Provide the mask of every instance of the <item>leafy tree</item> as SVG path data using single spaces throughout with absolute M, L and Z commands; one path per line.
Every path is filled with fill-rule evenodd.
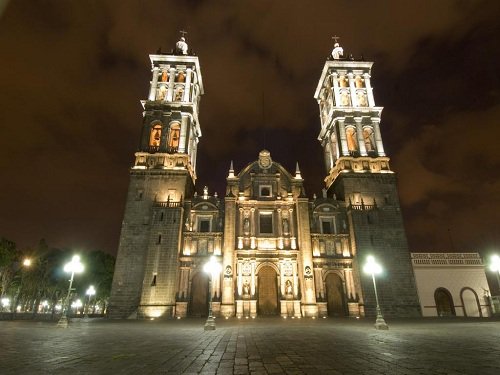
M 13 264 L 16 258 L 17 252 L 16 245 L 14 242 L 2 237 L 0 240 L 0 265 L 1 291 L 0 295 L 3 297 L 9 287 L 13 277 L 14 273 Z

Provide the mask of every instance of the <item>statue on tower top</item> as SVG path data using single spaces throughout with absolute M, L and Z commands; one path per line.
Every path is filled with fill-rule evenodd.
M 188 53 L 188 46 L 184 35 L 188 33 L 184 31 L 180 31 L 180 32 L 182 35 L 178 42 L 176 44 L 176 53 L 178 54 L 187 55 Z
M 335 40 L 334 48 L 332 51 L 331 56 L 332 54 L 333 59 L 338 60 L 343 57 L 343 49 L 338 42 L 339 37 L 335 36 L 331 38 Z

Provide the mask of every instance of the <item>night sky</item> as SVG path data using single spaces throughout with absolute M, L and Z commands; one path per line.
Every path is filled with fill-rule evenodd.
M 500 94 L 500 1 L 366 1 L 99 1 L 11 1 L 0 13 L 0 235 L 15 241 L 19 247 L 34 246 L 44 237 L 50 246 L 80 250 L 101 250 L 116 254 L 130 170 L 142 127 L 140 99 L 146 99 L 151 76 L 149 54 L 158 50 L 169 51 L 178 39 L 180 30 L 186 30 L 189 47 L 199 56 L 205 89 L 201 104 L 200 121 L 203 134 L 198 153 L 198 192 L 205 186 L 223 196 L 230 159 L 238 171 L 257 158 L 259 150 L 269 148 L 273 159 L 293 171 L 298 160 L 308 195 L 320 194 L 325 174 L 321 147 L 316 138 L 320 129 L 319 110 L 313 97 L 324 63 L 333 46 L 332 35 L 338 35 L 345 52 L 375 62 L 371 75 L 376 104 L 383 107 L 381 129 L 386 151 L 399 178 L 400 195 L 411 251 L 500 251 Z

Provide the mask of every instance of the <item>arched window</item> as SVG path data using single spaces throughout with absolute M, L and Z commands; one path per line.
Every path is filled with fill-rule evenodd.
M 178 150 L 180 138 L 180 124 L 178 123 L 172 123 L 169 130 L 168 143 L 168 152 L 171 153 L 176 153 Z
M 161 82 L 167 82 L 169 77 L 168 76 L 168 72 L 167 70 L 163 70 L 161 74 Z
M 436 306 L 437 314 L 439 317 L 445 316 L 454 316 L 456 315 L 453 301 L 452 297 L 450 293 L 447 289 L 443 288 L 437 288 L 435 291 L 434 296 Z
M 160 124 L 156 125 L 151 129 L 150 136 L 149 146 L 154 147 L 158 147 L 160 146 L 161 138 L 161 134 L 162 128 Z
M 346 133 L 348 150 L 350 152 L 358 151 L 358 145 L 356 137 L 356 131 L 353 127 L 349 127 L 346 129 Z
M 363 88 L 364 86 L 364 80 L 361 76 L 357 75 L 359 76 L 356 76 L 355 80 L 355 84 L 356 88 Z
M 183 99 L 184 88 L 182 86 L 178 86 L 175 88 L 174 101 L 182 101 Z
M 180 71 L 177 76 L 176 82 L 185 82 L 185 73 L 182 71 Z
M 374 136 L 373 129 L 369 128 L 364 128 L 363 131 L 363 137 L 365 145 L 365 147 L 368 152 L 371 151 L 375 151 Z

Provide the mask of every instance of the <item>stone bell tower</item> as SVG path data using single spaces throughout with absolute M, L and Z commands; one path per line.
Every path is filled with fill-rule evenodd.
M 181 238 L 184 209 L 183 201 L 193 195 L 196 172 L 197 147 L 201 133 L 198 115 L 200 100 L 203 90 L 202 79 L 198 57 L 190 54 L 185 38 L 181 37 L 171 53 L 150 54 L 152 73 L 148 98 L 142 101 L 143 111 L 142 133 L 138 150 L 135 154 L 135 161 L 130 171 L 130 180 L 109 307 L 109 318 L 124 318 L 132 314 L 167 317 L 172 315 L 175 304 L 176 281 L 178 265 L 178 252 Z
M 325 183 L 329 193 L 345 201 L 348 211 L 348 216 L 354 256 L 353 266 L 356 277 L 361 286 L 362 294 L 360 301 L 367 315 L 375 315 L 375 298 L 371 278 L 361 271 L 368 255 L 372 255 L 383 265 L 385 272 L 378 278 L 381 307 L 386 316 L 420 316 L 420 310 L 401 212 L 397 186 L 396 174 L 390 169 L 389 160 L 385 152 L 380 127 L 382 107 L 376 105 L 371 84 L 371 70 L 373 63 L 344 57 L 342 48 L 336 41 L 334 50 L 324 66 L 314 97 L 319 104 L 321 124 L 321 129 L 318 138 L 323 148 L 326 168 Z

